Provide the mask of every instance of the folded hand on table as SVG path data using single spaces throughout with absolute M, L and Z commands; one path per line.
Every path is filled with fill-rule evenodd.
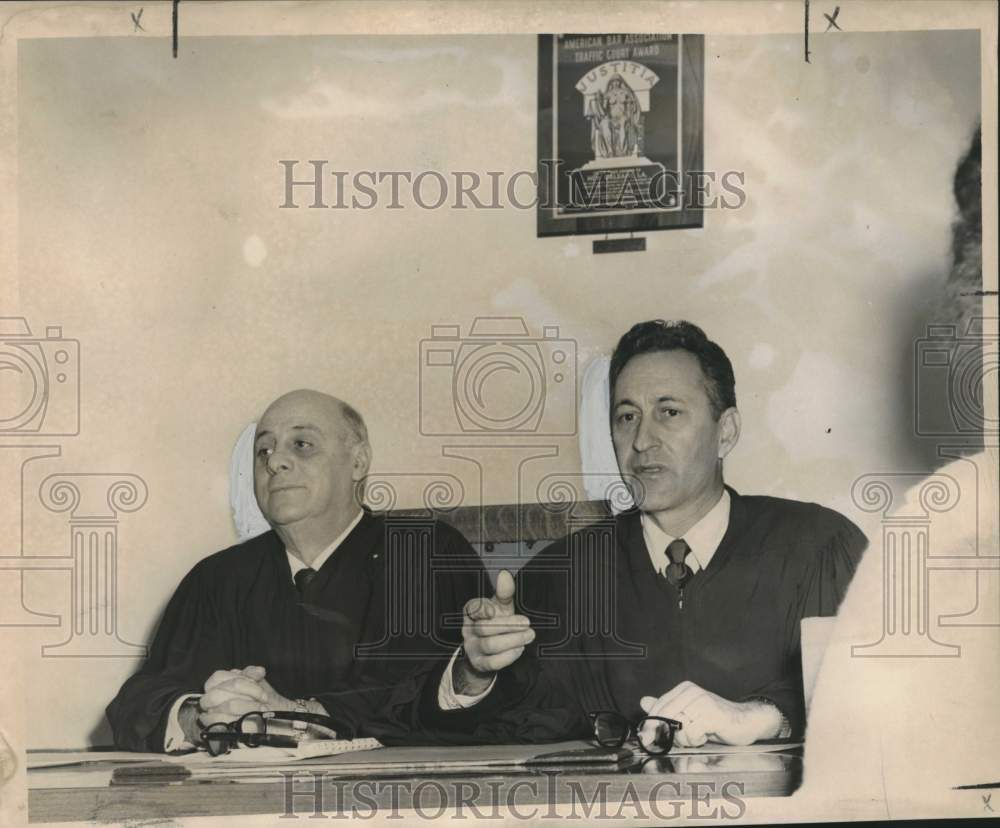
M 641 708 L 649 715 L 673 719 L 682 723 L 682 729 L 675 734 L 675 744 L 684 747 L 697 747 L 709 741 L 732 745 L 749 745 L 759 740 L 776 736 L 781 728 L 781 714 L 777 707 L 766 702 L 757 700 L 738 702 L 728 700 L 689 681 L 684 681 L 660 697 L 645 696 L 640 701 Z M 657 732 L 656 722 L 646 722 L 640 730 L 639 737 L 645 745 L 653 745 Z

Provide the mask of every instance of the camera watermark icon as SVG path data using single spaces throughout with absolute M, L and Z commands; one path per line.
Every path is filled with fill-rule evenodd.
M 37 436 L 73 436 L 80 433 L 80 374 L 79 341 L 62 337 L 61 326 L 46 326 L 44 336 L 33 336 L 25 317 L 0 317 L 0 382 L 2 405 L 0 409 L 0 435 Z
M 523 317 L 477 317 L 464 337 L 459 325 L 433 325 L 429 338 L 420 341 L 419 368 L 419 430 L 424 436 L 521 435 L 566 436 L 575 434 L 577 429 L 577 349 L 575 340 L 561 337 L 558 326 L 544 326 L 541 336 L 532 336 Z
M 80 341 L 64 337 L 60 326 L 46 326 L 44 336 L 34 336 L 24 316 L 0 316 L 0 489 L 4 496 L 0 506 L 10 530 L 4 539 L 7 548 L 0 550 L 0 574 L 19 600 L 0 603 L 0 627 L 64 627 L 68 637 L 60 644 L 41 646 L 42 657 L 142 657 L 146 647 L 125 642 L 118 634 L 118 515 L 142 509 L 147 497 L 146 484 L 137 475 L 88 473 L 49 474 L 38 489 L 39 502 L 50 512 L 69 512 L 68 551 L 61 554 L 26 554 L 24 546 L 26 477 L 29 464 L 61 456 L 62 446 L 49 438 L 77 436 L 80 432 Z M 41 613 L 30 609 L 26 597 L 28 574 L 32 572 L 63 572 L 68 574 L 69 612 L 65 614 Z
M 915 342 L 914 425 L 916 436 L 982 438 L 987 431 L 996 434 L 1000 421 L 984 409 L 984 389 L 991 383 L 996 386 L 1000 370 L 1000 356 L 998 352 L 997 319 L 972 319 L 965 331 L 952 324 L 929 324 L 925 335 Z

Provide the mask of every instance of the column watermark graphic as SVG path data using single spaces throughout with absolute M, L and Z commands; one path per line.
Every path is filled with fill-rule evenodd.
M 482 573 L 478 562 L 440 552 L 444 546 L 438 518 L 462 505 L 465 495 L 464 486 L 458 477 L 445 473 L 378 473 L 368 476 L 364 483 L 364 499 L 368 507 L 383 514 L 385 519 L 383 548 L 385 577 L 383 581 L 385 614 L 383 634 L 379 641 L 355 645 L 354 658 L 382 660 L 425 658 L 438 658 L 454 650 L 455 642 L 447 637 L 448 630 L 456 635 L 462 624 L 462 614 L 446 611 L 444 584 L 454 575 Z M 406 510 L 397 509 L 402 489 L 411 490 L 419 487 L 422 506 Z M 404 638 L 426 642 L 426 647 L 418 652 L 410 648 L 404 653 L 397 652 L 395 645 Z M 482 590 L 488 585 L 481 582 L 478 587 Z
M 945 466 L 933 472 L 890 472 L 864 475 L 855 481 L 850 495 L 859 510 L 880 515 L 881 532 L 868 554 L 880 554 L 882 585 L 882 628 L 879 640 L 852 646 L 853 657 L 940 658 L 961 656 L 962 646 L 945 640 L 958 629 L 1000 627 L 1000 551 L 997 510 L 999 435 L 997 412 L 989 410 L 988 387 L 996 388 L 1000 366 L 996 318 L 974 318 L 962 331 L 954 324 L 931 324 L 914 345 L 914 436 L 936 441 L 936 453 Z M 965 573 L 968 610 L 935 614 L 935 576 L 947 573 Z
M 630 507 L 642 482 L 630 476 L 628 482 L 619 474 L 582 474 L 549 474 L 540 481 L 534 494 L 536 501 L 543 504 L 545 509 L 565 513 L 567 542 L 563 556 L 546 558 L 545 566 L 536 570 L 562 582 L 565 617 L 560 620 L 548 614 L 540 614 L 537 626 L 541 629 L 562 626 L 559 639 L 539 646 L 538 658 L 585 660 L 588 656 L 579 653 L 571 642 L 580 637 L 600 637 L 603 643 L 602 657 L 610 660 L 646 658 L 645 645 L 625 640 L 617 630 L 618 593 L 617 562 L 619 555 L 618 529 L 614 514 Z M 608 514 L 595 521 L 592 515 L 575 513 L 579 491 L 603 489 Z
M 883 635 L 877 643 L 852 647 L 853 656 L 956 656 L 961 652 L 958 646 L 940 643 L 933 638 L 931 631 L 929 585 L 932 512 L 941 513 L 953 507 L 959 500 L 959 486 L 952 477 L 942 475 L 871 474 L 858 479 L 852 490 L 852 496 L 859 509 L 882 514 L 882 530 Z M 898 507 L 904 492 L 917 484 L 917 508 L 908 513 L 896 514 L 893 509 L 894 503 Z
M 70 622 L 70 637 L 62 643 L 42 648 L 43 657 L 87 657 L 144 656 L 147 648 L 124 641 L 118 634 L 118 565 L 119 551 L 118 534 L 119 514 L 138 511 L 146 503 L 148 492 L 145 482 L 135 474 L 55 474 L 46 478 L 40 487 L 39 498 L 49 511 L 69 513 L 70 545 L 72 564 Z
M 60 472 L 46 476 L 36 492 L 28 493 L 27 479 L 35 464 L 62 457 L 62 440 L 78 436 L 81 432 L 80 389 L 81 371 L 80 342 L 63 336 L 61 326 L 46 326 L 44 336 L 34 336 L 24 317 L 0 317 L 0 380 L 4 388 L 4 406 L 0 414 L 0 483 L 5 493 L 6 525 L 17 528 L 0 552 L 0 582 L 17 594 L 19 601 L 5 601 L 0 609 L 0 627 L 60 627 L 66 636 L 60 643 L 41 645 L 42 658 L 84 657 L 88 658 L 143 657 L 147 648 L 127 641 L 119 634 L 120 515 L 137 511 L 145 505 L 148 495 L 147 485 L 138 475 L 127 473 Z M 66 513 L 68 528 L 66 552 L 24 553 L 26 499 L 33 494 L 49 513 Z M 32 573 L 61 572 L 69 574 L 65 614 L 39 613 L 27 606 L 25 583 Z

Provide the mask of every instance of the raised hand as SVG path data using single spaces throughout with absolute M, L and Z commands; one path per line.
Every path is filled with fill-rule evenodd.
M 520 657 L 535 635 L 526 616 L 516 614 L 514 605 L 515 583 L 510 571 L 502 570 L 498 575 L 495 595 L 491 598 L 475 598 L 465 604 L 462 632 L 464 656 L 457 663 L 453 675 L 454 690 L 459 693 L 474 695 L 486 690 L 496 672 L 510 665 Z

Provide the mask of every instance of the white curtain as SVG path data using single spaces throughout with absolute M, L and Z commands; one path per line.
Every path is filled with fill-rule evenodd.
M 251 423 L 242 432 L 233 449 L 230 465 L 230 500 L 235 528 L 241 542 L 271 529 L 258 506 L 253 489 L 253 470 L 254 458 L 253 451 L 256 423 Z
M 632 508 L 633 502 L 621 482 L 610 434 L 609 419 L 609 383 L 608 376 L 610 360 L 607 356 L 599 356 L 587 366 L 584 374 L 581 393 L 580 413 L 579 446 L 584 485 L 588 498 L 601 500 L 608 499 L 615 514 Z

